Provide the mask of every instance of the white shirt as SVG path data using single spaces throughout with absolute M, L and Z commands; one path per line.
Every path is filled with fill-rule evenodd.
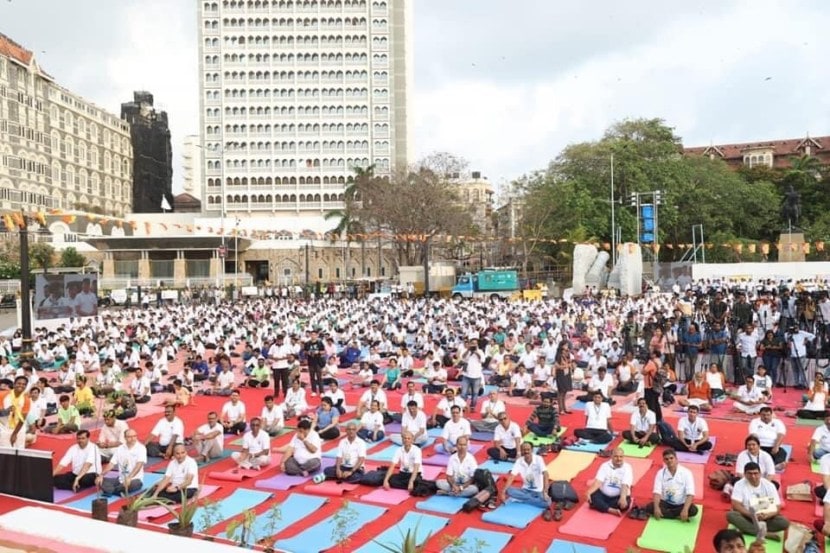
M 494 442 L 504 448 L 509 449 L 517 449 L 516 440 L 517 439 L 521 440 L 522 436 L 521 430 L 516 422 L 510 422 L 506 430 L 501 423 L 497 425 L 494 431 Z
M 270 410 L 267 406 L 263 406 L 260 417 L 262 420 L 265 426 L 271 426 L 276 423 L 279 425 L 284 425 L 284 415 L 283 408 L 278 405 L 274 405 Z
M 197 429 L 197 433 L 205 435 L 218 431 L 218 435 L 211 439 L 216 443 L 220 450 L 221 451 L 224 447 L 224 428 L 220 423 L 216 423 L 212 428 L 209 423 L 201 424 Z
M 683 505 L 687 497 L 695 495 L 695 489 L 694 478 L 690 470 L 684 466 L 678 465 L 674 475 L 665 467 L 658 471 L 655 477 L 653 489 L 653 494 L 659 494 L 663 500 L 672 505 Z
M 427 419 L 423 411 L 418 411 L 414 417 L 409 413 L 408 409 L 402 413 L 401 423 L 402 431 L 408 431 L 415 436 L 422 430 L 426 431 Z
M 492 401 L 488 400 L 482 402 L 480 412 L 483 419 L 488 420 L 493 420 L 497 419 L 498 414 L 506 412 L 506 407 L 503 401 L 498 399 L 496 401 Z
M 524 456 L 519 456 L 515 462 L 511 472 L 514 476 L 518 475 L 522 477 L 523 481 L 522 488 L 542 493 L 542 487 L 544 483 L 543 474 L 546 469 L 546 464 L 542 457 L 534 454 L 529 464 L 525 461 Z
M 250 454 L 254 455 L 264 451 L 270 451 L 270 437 L 267 432 L 261 430 L 260 429 L 256 435 L 251 431 L 246 432 L 243 437 L 243 449 L 248 451 Z
M 401 410 L 406 412 L 409 401 L 415 401 L 417 404 L 419 409 L 423 409 L 424 403 L 423 395 L 419 392 L 414 392 L 411 396 L 407 393 L 401 397 Z
M 175 443 L 180 444 L 184 442 L 184 426 L 182 420 L 178 417 L 174 417 L 173 421 L 168 421 L 165 417 L 158 421 L 151 432 L 152 435 L 158 437 L 159 445 L 164 447 L 168 445 L 173 435 L 177 436 Z
M 179 487 L 183 484 L 188 474 L 193 476 L 186 489 L 198 489 L 199 485 L 198 478 L 198 467 L 195 459 L 187 456 L 181 464 L 175 458 L 169 463 L 165 472 L 165 477 L 169 477 L 171 486 Z
M 296 411 L 300 411 L 308 408 L 305 391 L 302 387 L 295 391 L 292 387 L 287 392 L 285 400 L 285 405 Z
M 737 500 L 743 504 L 746 508 L 754 508 L 759 511 L 764 510 L 767 505 L 780 506 L 780 499 L 779 492 L 769 480 L 761 478 L 758 487 L 752 487 L 744 477 L 734 484 L 734 486 L 731 496 L 731 500 Z
M 824 476 L 830 476 L 830 453 L 829 453 L 822 456 L 819 461 L 820 469 L 820 473 Z
M 763 398 L 762 391 L 758 388 L 754 386 L 749 390 L 746 385 L 743 385 L 738 388 L 737 394 L 739 398 L 743 401 L 749 401 L 756 402 Z
M 147 456 L 146 447 L 137 441 L 131 449 L 125 444 L 119 445 L 115 450 L 109 462 L 114 470 L 116 470 L 124 477 L 128 476 L 139 463 L 142 463 L 142 467 L 136 474 L 134 479 L 143 480 L 144 474 L 143 468 L 147 462 Z
M 642 416 L 638 408 L 630 417 L 630 424 L 636 432 L 648 432 L 651 427 L 656 424 L 656 414 L 647 408 L 645 415 Z
M 604 402 L 598 405 L 592 401 L 585 406 L 585 410 L 587 419 L 587 428 L 592 429 L 599 429 L 608 430 L 608 421 L 612 417 L 610 406 Z
M 749 425 L 749 434 L 753 434 L 758 437 L 761 447 L 773 447 L 778 438 L 778 434 L 786 435 L 786 428 L 781 420 L 776 418 L 772 419 L 769 424 L 763 422 L 760 417 L 751 421 Z
M 739 453 L 735 465 L 735 472 L 739 475 L 743 475 L 745 465 L 750 462 L 758 463 L 761 471 L 761 476 L 765 478 L 776 475 L 775 465 L 771 455 L 760 449 L 757 457 L 750 455 L 747 450 L 744 450 Z
M 811 440 L 817 442 L 819 448 L 825 451 L 830 451 L 830 429 L 828 429 L 826 424 L 823 424 L 815 429 L 812 436 Z
M 101 467 L 100 452 L 97 446 L 90 441 L 83 450 L 78 444 L 74 444 L 69 448 L 61 459 L 58 465 L 68 466 L 73 474 L 79 475 L 85 464 L 89 463 L 90 467 L 88 471 L 89 474 L 101 474 Z
M 442 436 L 443 439 L 453 444 L 462 436 L 470 436 L 472 432 L 470 424 L 468 420 L 462 417 L 457 423 L 452 420 L 447 421 L 443 429 Z
M 377 400 L 379 403 L 382 410 L 386 408 L 388 404 L 387 400 L 387 396 L 383 390 L 379 389 L 375 392 L 370 389 L 365 391 L 362 395 L 360 399 L 360 404 L 364 404 L 368 407 L 370 407 L 372 401 Z
M 511 386 L 516 389 L 520 390 L 524 390 L 530 387 L 532 383 L 532 376 L 526 372 L 524 373 L 516 372 L 510 377 Z
M 420 448 L 413 444 L 408 452 L 402 445 L 395 453 L 392 461 L 392 465 L 399 464 L 401 472 L 410 473 L 415 470 L 416 464 L 420 468 L 422 461 L 422 453 Z
M 306 440 L 315 446 L 316 450 L 312 453 L 307 449 L 303 440 L 295 433 L 291 440 L 290 444 L 293 449 L 293 456 L 298 463 L 302 464 L 312 459 L 320 459 L 322 455 L 321 448 L 322 441 L 318 434 L 314 430 L 310 430 L 306 438 Z
M 597 473 L 596 480 L 601 483 L 600 491 L 608 497 L 618 497 L 621 493 L 623 485 L 627 485 L 630 488 L 633 483 L 633 470 L 630 464 L 625 462 L 619 467 L 613 467 L 613 461 L 610 460 L 603 463 Z
M 462 414 L 467 403 L 462 399 L 454 396 L 452 403 L 448 402 L 446 396 L 439 401 L 437 407 L 437 411 L 447 418 L 451 418 L 451 407 L 455 405 L 459 406 L 462 410 Z
M 232 422 L 245 420 L 246 414 L 246 409 L 245 404 L 241 401 L 237 401 L 235 405 L 232 401 L 228 401 L 223 406 L 221 413 L 221 417 Z
M 217 384 L 220 389 L 227 389 L 232 387 L 234 383 L 235 378 L 234 373 L 230 370 L 226 371 L 228 372 L 222 371 L 217 375 Z
M 472 479 L 474 472 L 478 468 L 478 464 L 473 455 L 468 452 L 462 461 L 457 453 L 452 454 L 448 463 L 446 474 L 453 479 L 456 484 L 462 484 Z
M 339 442 L 337 457 L 341 460 L 341 466 L 350 467 L 354 467 L 361 458 L 365 459 L 367 452 L 366 442 L 359 437 L 355 437 L 354 441 L 350 441 L 347 436 Z
M 690 422 L 688 416 L 681 418 L 678 422 L 678 432 L 681 438 L 691 442 L 698 441 L 702 437 L 704 433 L 709 431 L 708 426 L 705 420 L 699 417 L 693 422 L 695 423 Z
M 375 412 L 367 411 L 362 416 L 360 420 L 360 426 L 368 431 L 383 430 L 383 414 L 379 411 Z

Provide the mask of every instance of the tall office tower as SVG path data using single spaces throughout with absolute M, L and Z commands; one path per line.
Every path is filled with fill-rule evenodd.
M 132 191 L 133 201 L 133 213 L 158 213 L 171 210 L 173 201 L 172 188 L 172 151 L 167 112 L 155 110 L 153 95 L 146 91 L 135 91 L 133 101 L 121 104 L 121 118 L 129 122 L 130 127 L 134 158 Z
M 343 207 L 344 190 L 355 169 L 374 165 L 376 174 L 386 174 L 409 161 L 408 101 L 412 84 L 411 34 L 412 8 L 410 0 L 199 0 L 200 110 L 205 185 L 202 190 L 203 210 L 206 216 L 259 217 L 258 228 L 327 230 L 331 222 L 322 223 L 325 212 Z

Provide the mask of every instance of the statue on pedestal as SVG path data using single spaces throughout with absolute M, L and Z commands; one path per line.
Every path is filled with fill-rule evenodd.
M 788 226 L 793 226 L 797 225 L 801 212 L 800 195 L 794 188 L 792 184 L 790 184 L 788 189 L 785 193 L 785 195 L 781 210 L 781 217 Z

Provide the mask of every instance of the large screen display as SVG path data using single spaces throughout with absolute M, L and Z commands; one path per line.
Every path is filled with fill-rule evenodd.
M 36 279 L 36 286 L 34 310 L 37 319 L 49 319 L 75 317 L 97 316 L 98 312 L 97 279 L 96 275 L 86 274 L 37 274 Z

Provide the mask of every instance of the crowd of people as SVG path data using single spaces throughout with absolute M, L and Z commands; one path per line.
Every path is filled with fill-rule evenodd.
M 425 486 L 440 494 L 473 497 L 482 492 L 479 464 L 469 450 L 473 433 L 488 435 L 487 458 L 514 465 L 505 483 L 481 498 L 484 509 L 508 499 L 538 505 L 545 520 L 561 519 L 570 502 L 552 499 L 545 455 L 572 444 L 609 444 L 618 436 L 640 448 L 661 444 L 663 465 L 653 483 L 653 502 L 637 507 L 632 500 L 632 470 L 620 448 L 602 449 L 603 462 L 584 498 L 594 510 L 618 516 L 688 519 L 696 516 L 694 479 L 677 458 L 677 452 L 705 454 L 714 442 L 705 416 L 726 401 L 737 416 L 747 417 L 745 448 L 735 459 L 736 474 L 724 487 L 732 506 L 724 522 L 762 541 L 786 529 L 790 522 L 780 514 L 779 473 L 786 469 L 788 458 L 782 442 L 787 432 L 775 403 L 776 387 L 794 387 L 804 391 L 804 402 L 793 416 L 823 419 L 806 448 L 821 466 L 823 485 L 815 491 L 826 507 L 830 500 L 830 414 L 821 362 L 830 314 L 827 292 L 806 283 L 701 281 L 674 292 L 627 299 L 583 294 L 564 300 L 504 302 L 408 299 L 257 298 L 217 305 L 175 305 L 106 311 L 96 318 L 74 319 L 56 329 L 36 328 L 31 361 L 21 361 L 22 336 L 0 337 L 0 446 L 32 447 L 41 433 L 74 434 L 76 440 L 55 468 L 55 487 L 76 490 L 96 486 L 111 496 L 141 488 L 148 459 L 169 460 L 164 477 L 152 490 L 155 495 L 176 502 L 198 493 L 199 466 L 223 455 L 226 435 L 241 437 L 242 448 L 231 456 L 240 470 L 261 470 L 279 454 L 279 471 L 304 476 L 320 470 L 324 442 L 337 441 L 336 464 L 324 470 L 326 478 L 416 491 Z M 176 414 L 199 394 L 225 397 L 223 409 L 210 412 L 202 425 L 188 429 Z M 432 427 L 442 429 L 434 450 L 449 456 L 444 475 L 431 484 L 422 477 L 423 450 Z M 376 479 L 365 468 L 367 449 L 387 438 L 399 447 L 387 472 Z M 141 405 L 162 394 L 165 412 L 143 440 L 129 425 Z M 614 428 L 611 409 L 620 394 L 634 394 L 636 402 L 627 428 Z M 585 423 L 563 436 L 560 418 L 571 413 L 573 399 L 585 402 Z M 247 405 L 239 390 L 268 388 L 262 405 Z M 297 419 L 289 443 L 272 448 L 271 440 L 283 433 L 288 419 Z M 97 412 L 104 421 L 93 443 L 83 421 Z M 512 397 L 534 407 L 525 421 L 511 413 Z M 830 533 L 830 506 L 816 523 L 816 534 Z M 349 405 L 342 383 L 364 391 L 355 405 Z M 676 426 L 666 422 L 662 408 L 683 408 Z M 546 443 L 538 448 L 524 437 L 532 434 Z M 426 408 L 429 396 L 441 397 L 433 411 Z M 387 424 L 400 423 L 400 432 L 386 432 Z

